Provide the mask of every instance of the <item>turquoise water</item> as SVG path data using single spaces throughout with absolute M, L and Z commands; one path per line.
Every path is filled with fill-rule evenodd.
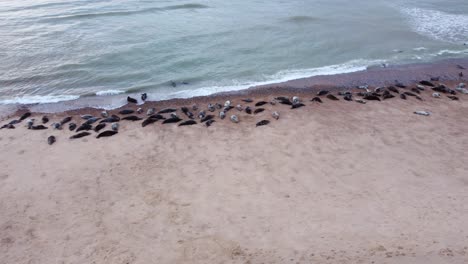
M 60 0 L 30 0 L 20 1 L 0 0 L 0 104 L 54 102 L 86 96 L 104 96 L 108 94 L 147 92 L 151 100 L 204 95 L 216 92 L 243 89 L 253 85 L 323 74 L 357 71 L 373 65 L 428 61 L 468 56 L 468 29 L 468 0 L 389 1 L 369 0 L 356 1 L 334 0 L 299 1 L 295 0 L 248 0 L 227 1 L 215 0 L 183 1 L 116 0 L 112 1 Z

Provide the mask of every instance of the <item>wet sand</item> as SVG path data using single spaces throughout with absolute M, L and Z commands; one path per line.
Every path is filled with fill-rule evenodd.
M 48 130 L 32 131 L 20 124 L 13 130 L 0 130 L 0 230 L 0 263 L 445 263 L 468 263 L 468 166 L 465 157 L 468 152 L 468 95 L 459 94 L 460 101 L 451 101 L 444 95 L 439 99 L 432 98 L 430 90 L 422 92 L 423 102 L 410 97 L 407 101 L 397 98 L 364 104 L 353 102 L 324 100 L 323 104 L 308 102 L 315 94 L 310 90 L 296 90 L 277 88 L 258 92 L 144 104 L 142 108 L 190 105 L 195 102 L 201 105 L 230 98 L 235 106 L 244 97 L 268 101 L 277 96 L 299 94 L 306 106 L 292 111 L 287 105 L 265 105 L 266 111 L 257 115 L 240 114 L 240 124 L 218 119 L 209 129 L 201 124 L 189 127 L 158 123 L 142 128 L 140 122 L 121 121 L 120 133 L 110 138 L 95 139 L 95 135 L 75 140 L 67 139 L 73 132 Z M 101 110 L 84 109 L 65 113 L 48 114 L 52 122 L 60 120 L 63 116 L 87 113 L 97 114 Z M 255 123 L 263 119 L 271 120 L 271 125 L 255 128 Z M 427 117 L 413 114 L 417 110 L 431 111 L 432 115 Z M 58 141 L 50 147 L 47 143 L 48 135 L 55 135 Z M 272 110 L 281 112 L 280 120 L 270 118 Z M 228 113 L 238 113 L 235 108 Z

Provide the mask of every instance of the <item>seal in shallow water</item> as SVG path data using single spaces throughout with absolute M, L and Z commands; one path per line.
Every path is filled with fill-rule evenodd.
M 136 104 L 137 102 L 137 100 L 136 99 L 129 96 L 127 98 L 127 102 Z
M 142 93 L 141 96 L 142 101 L 146 101 L 147 97 L 147 93 Z

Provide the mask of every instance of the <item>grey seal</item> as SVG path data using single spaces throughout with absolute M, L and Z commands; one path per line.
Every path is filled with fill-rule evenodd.
M 98 134 L 96 138 L 107 137 L 114 136 L 112 135 L 118 134 L 118 131 L 108 130 L 103 132 L 102 132 L 99 134 Z
M 261 120 L 263 121 L 258 121 L 260 122 L 256 123 L 256 127 L 268 125 L 270 122 L 269 120 Z
M 136 99 L 129 96 L 127 98 L 127 102 L 130 103 L 132 103 L 137 104 L 137 100 Z

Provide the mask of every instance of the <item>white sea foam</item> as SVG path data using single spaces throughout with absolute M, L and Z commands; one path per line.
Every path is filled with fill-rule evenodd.
M 232 81 L 233 85 L 223 85 L 225 86 L 216 85 L 190 90 L 183 90 L 167 94 L 167 98 L 163 99 L 178 97 L 176 98 L 187 98 L 197 96 L 203 96 L 221 92 L 236 91 L 246 89 L 250 87 L 283 82 L 291 80 L 322 75 L 331 75 L 354 72 L 366 70 L 368 66 L 377 65 L 386 62 L 383 60 L 366 60 L 361 59 L 357 60 L 354 60 L 341 64 L 305 69 L 287 70 L 281 71 L 273 75 L 267 76 L 264 77 L 265 81 L 251 82 L 242 82 Z
M 4 99 L 0 99 L 0 104 L 25 104 L 46 103 L 55 103 L 59 102 L 64 101 L 74 100 L 79 98 L 79 96 L 73 95 L 42 95 L 44 96 L 36 95 L 28 95 L 24 96 L 20 96 L 12 98 Z
M 424 36 L 437 40 L 454 43 L 462 43 L 468 41 L 468 15 L 464 14 L 453 14 L 434 10 L 418 8 L 402 8 L 401 11 L 407 18 L 413 31 L 414 31 Z
M 413 49 L 415 51 L 423 51 L 428 49 L 424 47 L 418 47 Z
M 102 90 L 104 91 L 100 91 L 96 92 L 96 95 L 99 96 L 116 95 L 120 94 L 125 93 L 125 91 L 117 90 Z

